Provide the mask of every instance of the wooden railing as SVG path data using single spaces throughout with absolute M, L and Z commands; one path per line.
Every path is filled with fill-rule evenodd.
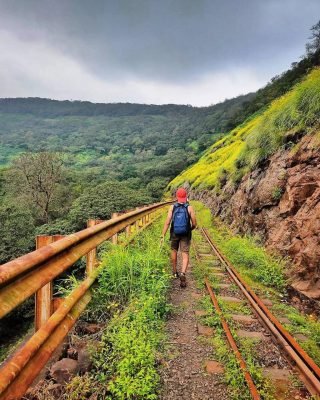
M 31 296 L 35 294 L 35 334 L 7 360 L 3 364 L 0 369 L 0 400 L 20 399 L 43 368 L 76 321 L 91 299 L 90 288 L 99 274 L 99 268 L 96 257 L 96 247 L 110 238 L 116 244 L 118 233 L 125 230 L 128 241 L 132 235 L 133 225 L 135 234 L 151 223 L 158 210 L 173 202 L 162 202 L 134 210 L 121 215 L 114 214 L 112 219 L 107 221 L 93 220 L 88 221 L 88 228 L 76 233 L 66 236 L 57 235 L 51 236 L 38 236 L 36 242 L 37 246 L 36 250 L 0 266 L 0 318 L 4 317 Z M 66 299 L 53 299 L 52 290 L 53 280 L 68 269 L 83 256 L 86 256 L 86 277 L 78 287 L 72 291 Z

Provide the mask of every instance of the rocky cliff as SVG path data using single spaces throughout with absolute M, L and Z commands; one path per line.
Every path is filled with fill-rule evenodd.
M 283 96 L 272 102 L 266 110 L 249 118 L 246 122 L 236 128 L 206 151 L 199 161 L 175 178 L 168 187 L 171 191 L 182 185 L 188 187 L 193 197 L 204 201 L 212 210 L 215 215 L 220 217 L 234 229 L 242 233 L 257 234 L 263 239 L 268 249 L 287 257 L 291 266 L 288 278 L 294 288 L 311 298 L 320 299 L 320 69 L 314 69 L 304 80 Z
M 309 297 L 320 299 L 320 148 L 320 133 L 304 136 L 293 148 L 279 151 L 259 168 L 245 175 L 236 189 L 231 182 L 227 182 L 220 192 L 214 194 L 209 190 L 192 190 L 192 196 L 203 201 L 212 209 L 214 215 L 219 216 L 238 232 L 256 234 L 263 238 L 268 248 L 290 258 L 292 265 L 289 278 L 293 287 Z

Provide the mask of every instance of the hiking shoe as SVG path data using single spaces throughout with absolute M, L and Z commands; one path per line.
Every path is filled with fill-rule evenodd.
M 173 273 L 173 277 L 177 279 L 178 277 L 179 279 L 179 274 L 180 273 L 177 272 Z
M 180 286 L 181 288 L 185 288 L 186 286 L 186 277 L 184 273 L 181 273 L 180 276 Z

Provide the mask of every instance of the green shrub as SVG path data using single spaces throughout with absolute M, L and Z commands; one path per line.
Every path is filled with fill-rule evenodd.
M 166 297 L 170 276 L 167 270 L 168 260 L 168 245 L 161 250 L 154 242 L 154 238 L 160 236 L 160 223 L 139 235 L 135 240 L 135 244 L 126 250 L 120 246 L 115 246 L 102 254 L 102 261 L 103 269 L 99 278 L 99 284 L 94 291 L 91 312 L 96 315 L 112 316 L 103 334 L 101 342 L 93 356 L 95 370 L 92 375 L 97 382 L 97 386 L 106 388 L 102 398 L 117 400 L 156 399 L 159 382 L 158 372 L 156 367 L 159 349 L 163 339 L 163 319 L 169 309 Z
M 281 197 L 283 193 L 283 189 L 282 188 L 277 186 L 277 188 L 276 186 L 272 192 L 272 199 L 276 201 L 280 200 Z

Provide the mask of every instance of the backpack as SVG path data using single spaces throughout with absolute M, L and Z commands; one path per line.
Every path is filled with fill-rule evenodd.
M 174 234 L 183 236 L 187 235 L 190 231 L 190 217 L 188 212 L 188 208 L 189 204 L 187 203 L 175 203 L 173 209 L 173 217 L 172 222 L 173 230 Z

